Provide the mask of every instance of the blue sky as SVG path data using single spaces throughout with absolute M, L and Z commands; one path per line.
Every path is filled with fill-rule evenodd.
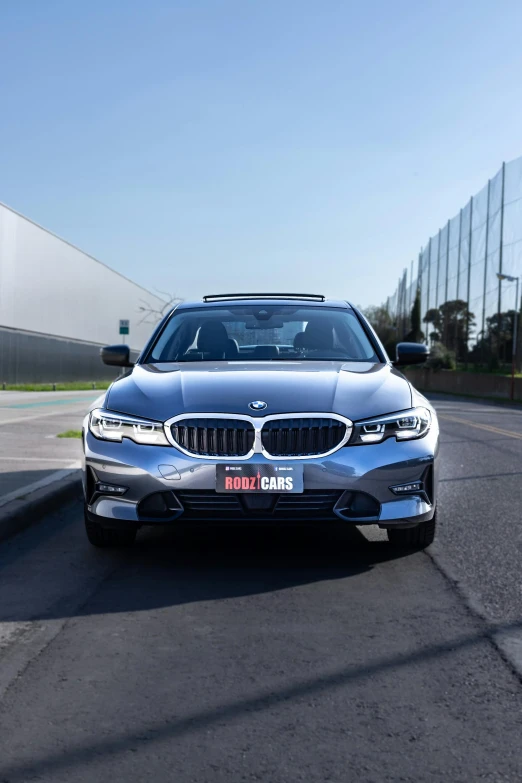
M 241 290 L 311 290 L 345 298 L 364 305 L 382 302 L 394 289 L 401 270 L 416 258 L 420 247 L 505 161 L 522 154 L 522 3 L 513 2 L 373 2 L 282 0 L 89 1 L 28 0 L 2 3 L 0 37 L 0 200 L 140 283 L 191 298 L 210 292 Z

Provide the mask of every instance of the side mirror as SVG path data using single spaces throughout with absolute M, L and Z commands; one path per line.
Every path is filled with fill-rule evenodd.
M 129 367 L 133 367 L 134 363 L 130 359 L 130 348 L 126 345 L 113 345 L 103 347 L 100 351 L 101 359 L 103 363 L 110 366 Z
M 396 359 L 394 363 L 395 366 L 403 366 L 424 363 L 428 358 L 430 353 L 427 345 L 420 343 L 401 342 L 396 345 Z

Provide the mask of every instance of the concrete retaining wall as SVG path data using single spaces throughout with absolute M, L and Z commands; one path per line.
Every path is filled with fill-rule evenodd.
M 472 373 L 459 371 L 445 370 L 435 371 L 423 368 L 406 370 L 404 374 L 413 385 L 421 391 L 443 392 L 476 396 L 509 399 L 511 390 L 511 378 L 490 374 Z M 515 378 L 515 385 L 514 398 L 522 401 L 522 378 Z

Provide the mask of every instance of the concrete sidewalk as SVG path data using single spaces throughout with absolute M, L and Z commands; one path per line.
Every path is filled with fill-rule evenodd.
M 27 496 L 56 482 L 61 482 L 79 468 L 81 456 L 81 442 L 77 439 L 58 439 L 57 435 L 70 429 L 81 430 L 83 417 L 93 401 L 100 396 L 100 391 L 52 392 L 7 392 L 0 392 L 0 510 L 18 498 Z

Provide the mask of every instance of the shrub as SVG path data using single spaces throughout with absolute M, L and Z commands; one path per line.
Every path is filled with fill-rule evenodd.
M 434 342 L 430 350 L 430 356 L 426 362 L 426 366 L 434 370 L 448 369 L 452 370 L 456 370 L 456 362 L 455 353 L 447 348 L 441 342 Z

